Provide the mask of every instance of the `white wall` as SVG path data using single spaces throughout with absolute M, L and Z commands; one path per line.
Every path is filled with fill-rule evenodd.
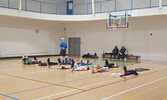
M 54 22 L 37 20 L 27 19 L 10 17 L 2 16 L 0 16 L 0 56 L 3 57 L 12 56 L 31 55 L 44 55 L 55 54 L 59 54 L 60 49 L 59 46 L 60 41 L 61 43 L 61 38 L 64 37 L 66 38 L 66 36 L 64 32 L 64 24 Z M 36 29 L 40 30 L 38 31 L 40 32 L 36 33 Z
M 120 49 L 122 47 L 120 46 L 125 46 L 128 50 L 129 54 L 141 55 L 142 59 L 153 60 L 163 60 L 167 61 L 167 46 L 164 45 L 167 41 L 167 27 L 166 29 L 167 23 L 167 15 L 163 15 L 165 16 L 156 16 L 146 17 L 130 18 L 129 23 L 129 28 L 123 29 L 112 30 L 110 29 L 106 29 L 106 20 L 101 21 L 83 22 L 78 23 L 70 24 L 67 25 L 67 37 L 81 37 L 81 43 L 82 41 L 81 48 L 81 53 L 84 54 L 89 52 L 92 53 L 96 52 L 100 55 L 103 51 L 110 52 L 116 44 Z M 154 35 L 150 36 L 150 34 L 151 33 Z M 74 35 L 73 32 L 77 32 Z

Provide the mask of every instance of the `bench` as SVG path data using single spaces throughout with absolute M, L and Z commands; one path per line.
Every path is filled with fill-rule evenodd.
M 129 55 L 128 54 L 127 59 L 134 59 L 138 60 L 140 57 L 141 56 Z M 102 54 L 102 58 L 110 58 L 111 56 L 111 54 L 107 53 L 109 54 Z

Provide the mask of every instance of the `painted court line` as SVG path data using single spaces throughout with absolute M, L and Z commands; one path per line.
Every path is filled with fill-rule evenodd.
M 10 93 L 6 95 L 18 94 L 18 93 L 28 92 L 28 91 L 38 90 L 38 89 L 47 88 L 47 87 L 55 86 L 55 85 L 47 85 L 48 86 L 38 87 L 38 88 L 27 89 L 27 90 L 17 91 L 17 92 Z M 92 77 L 80 78 L 80 79 L 76 79 L 76 80 L 70 80 L 70 81 L 61 82 L 60 84 L 67 84 L 67 83 L 75 82 L 75 81 L 81 81 L 81 80 L 91 79 L 91 78 L 94 78 L 95 76 L 91 76 Z M 101 76 L 101 75 L 98 75 L 98 76 Z M 6 77 L 7 77 L 7 76 Z M 96 76 L 97 77 L 97 76 Z
M 14 100 L 19 100 L 19 99 L 6 95 L 0 93 L 0 95 Z
M 19 93 L 26 92 L 34 90 L 36 90 L 48 87 L 54 86 L 56 85 L 48 85 L 46 86 L 40 87 L 31 89 L 25 90 L 20 91 L 7 94 L 8 95 L 18 94 Z
M 151 88 L 145 90 L 141 92 L 135 94 L 125 99 L 125 100 L 129 100 L 133 98 L 137 99 L 135 97 L 139 96 L 140 95 L 144 94 L 153 90 L 163 86 L 166 85 L 167 85 L 167 83 L 163 84 L 165 83 L 158 85 Z
M 166 97 L 161 100 L 167 100 L 167 97 Z
M 8 76 L 15 77 L 21 79 L 33 81 L 43 83 L 54 85 L 63 87 L 70 88 L 83 91 L 82 89 L 74 88 L 76 87 L 67 86 L 59 84 L 48 82 L 38 80 L 26 78 L 12 75 L 1 73 L 0 74 Z
M 32 74 L 45 72 L 55 71 L 57 70 L 47 70 L 43 71 L 32 72 L 21 74 L 12 74 L 15 75 L 19 75 L 17 76 L 26 75 Z M 0 78 L 7 77 L 11 77 L 9 76 L 4 76 L 0 77 Z
M 35 99 L 35 100 L 39 100 L 51 97 L 58 95 L 67 93 L 73 91 L 77 90 L 76 89 L 72 89 L 72 90 L 67 91 L 55 94 L 43 97 Z M 93 84 L 81 87 L 78 89 L 81 89 L 89 87 L 94 86 L 105 83 L 117 80 L 120 80 L 118 79 L 114 79 L 106 81 Z
M 106 85 L 99 86 L 91 89 L 88 89 L 89 90 L 81 91 L 81 92 L 78 92 L 72 95 L 68 95 L 63 97 L 63 99 L 64 97 L 73 96 L 73 95 L 79 94 L 79 93 L 82 93 L 87 91 L 93 90 L 93 89 L 99 88 L 104 86 L 111 85 L 111 84 L 114 84 L 119 82 L 121 82 L 125 80 L 122 80 L 114 83 L 105 84 Z M 111 81 L 120 80 L 120 78 L 114 79 L 108 81 L 103 81 L 103 82 L 95 83 L 95 84 L 88 85 L 83 87 L 81 87 L 79 89 L 83 89 L 83 88 L 91 87 L 91 86 L 99 85 L 99 84 L 107 83 L 107 82 L 111 82 Z M 41 97 L 41 98 L 38 98 L 34 100 L 41 100 L 41 99 L 49 98 L 49 97 L 56 96 L 57 94 L 49 95 L 49 96 Z M 144 74 L 137 77 L 141 77 L 141 76 L 147 75 L 152 73 L 147 73 L 147 74 Z M 131 79 L 133 79 L 132 77 Z M 55 100 L 57 100 L 56 98 Z M 63 92 L 61 94 L 63 93 Z M 153 72 L 152 72 L 153 73 Z M 74 91 L 74 90 L 73 90 Z M 66 91 L 65 91 L 66 92 Z M 59 99 L 59 98 L 58 98 Z M 61 99 L 61 98 L 60 99 Z
M 121 80 L 111 83 L 106 84 L 92 88 L 84 91 L 82 91 L 68 95 L 64 96 L 54 99 L 55 100 L 57 100 L 65 98 L 79 94 L 85 92 L 97 89 L 98 88 L 104 87 L 109 85 L 114 84 L 121 82 L 125 81 L 124 80 Z M 139 77 L 150 74 L 154 73 L 152 72 L 153 73 L 149 73 L 138 76 Z M 133 79 L 132 77 L 131 79 Z M 129 78 L 129 80 L 130 80 L 130 79 Z
M 44 86 L 36 88 L 29 89 L 20 91 L 7 94 L 8 95 L 16 94 L 26 92 L 40 89 L 54 86 L 56 85 L 46 85 L 48 86 Z M 59 83 L 62 84 L 70 83 L 76 81 L 90 79 L 88 78 L 92 78 L 94 77 L 89 77 L 87 78 L 86 78 L 74 80 L 63 82 Z
M 31 89 L 25 90 L 20 91 L 7 94 L 8 95 L 16 94 L 20 93 L 25 92 L 36 90 L 49 87 L 54 86 L 56 85 L 48 85 L 46 86 L 40 87 Z M 62 82 L 59 84 L 64 84 L 73 82 L 83 80 L 94 78 L 96 76 L 90 76 L 92 77 L 88 77 L 74 80 Z M 81 89 L 84 88 L 96 85 L 104 83 L 106 83 L 106 80 L 105 82 L 101 82 L 94 84 L 83 87 L 81 87 Z M 163 69 L 165 67 L 162 67 L 154 69 L 155 70 L 159 69 Z M 24 73 L 27 74 L 33 73 L 35 72 L 31 72 L 29 73 Z M 38 71 L 41 72 L 47 72 L 45 71 Z M 19 75 L 24 75 L 22 74 L 16 74 Z M 8 76 L 2 76 L 5 77 L 10 77 Z M 54 70 L 50 70 L 48 71 L 52 71 Z M 101 74 L 102 75 L 97 75 L 99 76 L 103 75 Z M 109 81 L 110 81 L 110 80 L 109 79 Z
M 33 100 L 39 100 L 51 97 L 58 95 L 59 95 L 71 92 L 76 90 L 77 89 L 73 89 L 71 90 L 62 92 L 55 94 L 43 97 L 35 99 Z
M 101 100 L 106 100 L 114 97 L 125 93 L 139 88 L 145 86 L 156 82 L 167 78 L 167 76 L 162 78 L 146 83 L 133 88 L 123 91 L 119 93 L 113 95 L 105 98 Z

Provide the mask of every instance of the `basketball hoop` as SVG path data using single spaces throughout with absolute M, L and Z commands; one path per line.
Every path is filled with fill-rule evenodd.
M 117 27 L 119 24 L 117 23 L 112 23 L 112 25 Z
M 128 17 L 132 15 L 126 12 L 122 12 L 124 13 L 115 13 L 117 14 L 113 13 L 109 13 L 108 15 L 107 24 L 106 22 L 107 29 L 111 29 L 115 30 L 117 28 L 128 28 Z
M 117 29 L 115 28 L 117 28 L 119 24 L 117 23 L 112 23 L 111 26 L 112 24 L 112 29 L 115 30 Z

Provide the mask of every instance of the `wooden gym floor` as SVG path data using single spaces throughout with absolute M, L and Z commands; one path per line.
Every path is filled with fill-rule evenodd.
M 92 74 L 91 71 L 73 72 L 70 70 L 61 70 L 57 68 L 61 67 L 57 65 L 55 66 L 51 66 L 51 68 L 36 66 L 38 65 L 22 65 L 21 59 L 1 59 L 0 62 L 0 100 L 62 100 L 119 100 L 167 100 L 167 62 L 153 61 L 140 61 L 140 63 L 131 63 L 121 62 L 128 65 L 128 69 L 135 68 L 148 68 L 151 70 L 147 71 L 139 72 L 139 76 L 130 77 L 126 79 L 114 77 L 112 74 L 115 73 L 123 73 L 122 67 L 112 69 L 111 68 L 109 72 Z M 101 59 L 95 60 L 90 60 L 91 62 L 96 63 L 104 64 L 104 61 Z M 38 59 L 46 61 L 47 57 L 41 57 Z M 51 61 L 56 61 L 57 57 L 51 57 Z M 75 58 L 78 59 L 80 58 Z

